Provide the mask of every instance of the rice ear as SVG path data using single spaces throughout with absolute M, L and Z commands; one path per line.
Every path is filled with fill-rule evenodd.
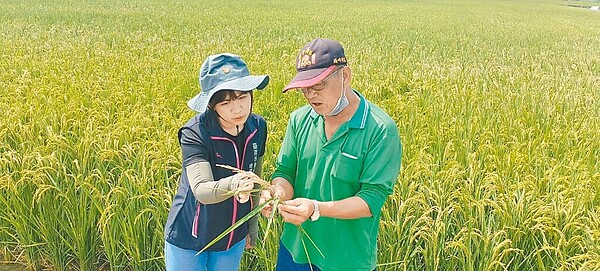
M 252 183 L 258 184 L 261 186 L 262 190 L 268 189 L 269 188 L 271 184 L 268 182 L 262 179 L 258 176 L 252 172 L 242 170 L 228 165 L 218 164 L 216 166 L 231 170 L 235 173 L 239 173 L 244 175 L 244 176 L 249 178 L 254 182 Z

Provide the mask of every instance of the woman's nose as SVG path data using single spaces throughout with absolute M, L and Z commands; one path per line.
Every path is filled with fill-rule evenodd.
M 241 101 L 237 100 L 233 102 L 232 112 L 237 113 L 241 112 L 244 106 L 244 105 Z

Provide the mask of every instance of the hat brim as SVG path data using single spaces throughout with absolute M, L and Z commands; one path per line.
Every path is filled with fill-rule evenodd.
M 289 89 L 302 88 L 312 86 L 318 83 L 332 73 L 336 67 L 336 65 L 332 65 L 327 68 L 315 69 L 299 72 L 298 72 L 287 86 L 283 89 L 283 93 L 287 92 Z
M 207 91 L 202 91 L 197 95 L 188 101 L 187 104 L 189 108 L 199 113 L 202 113 L 206 111 L 209 102 L 212 96 L 217 92 L 223 90 L 248 91 L 256 89 L 261 90 L 265 88 L 268 84 L 270 79 L 268 75 L 263 75 L 259 76 L 246 76 L 228 81 L 222 83 Z

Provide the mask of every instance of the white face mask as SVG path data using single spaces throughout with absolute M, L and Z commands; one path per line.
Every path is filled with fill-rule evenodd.
M 341 83 L 342 87 L 341 88 L 341 96 L 338 100 L 336 106 L 326 115 L 329 116 L 335 116 L 342 112 L 349 104 L 349 102 L 347 97 L 345 94 L 343 80 L 343 75 L 342 73 L 341 79 Z

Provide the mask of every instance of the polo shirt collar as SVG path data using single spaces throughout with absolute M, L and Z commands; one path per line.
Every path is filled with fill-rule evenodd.
M 366 126 L 366 122 L 368 114 L 370 109 L 368 104 L 363 96 L 357 91 L 354 88 L 353 91 L 357 94 L 360 100 L 359 106 L 354 114 L 348 123 L 350 128 L 357 129 L 364 129 Z M 319 114 L 311 108 L 310 115 L 313 121 L 318 121 Z
M 358 108 L 352 117 L 349 122 L 349 126 L 350 128 L 359 129 L 364 129 L 366 126 L 366 122 L 368 114 L 370 109 L 368 103 L 367 103 L 365 98 L 357 91 L 353 89 L 353 90 L 358 96 L 360 100 L 359 106 Z

